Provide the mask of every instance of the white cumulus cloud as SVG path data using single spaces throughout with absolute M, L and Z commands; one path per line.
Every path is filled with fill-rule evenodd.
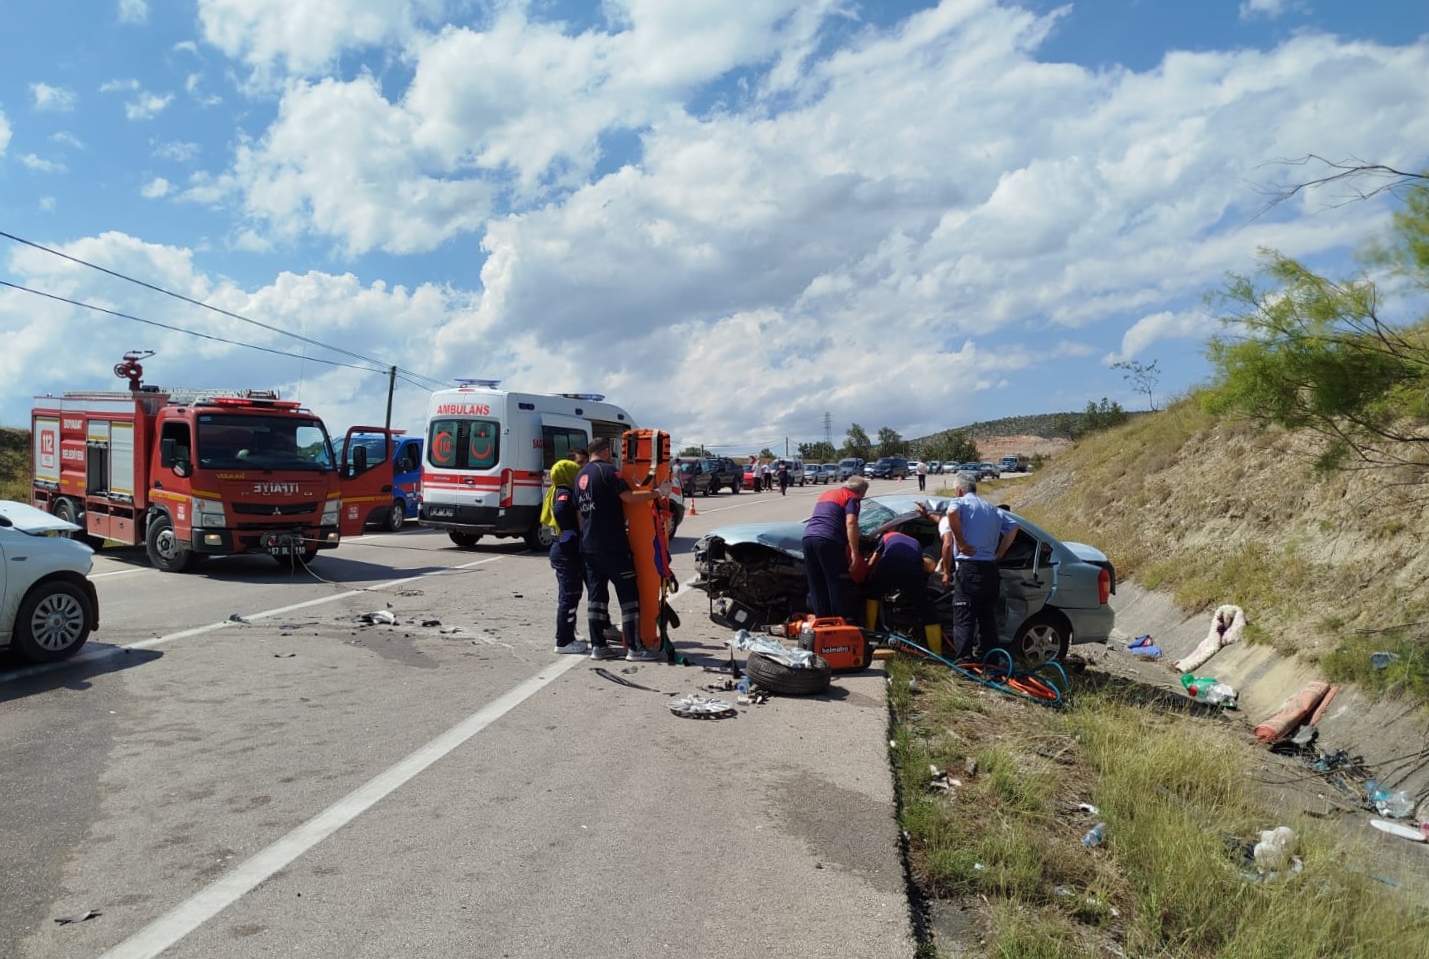
M 140 24 L 148 21 L 149 9 L 147 0 L 118 0 L 117 15 L 119 22 L 129 24 Z
M 61 87 L 57 87 L 41 82 L 29 84 L 35 108 L 42 111 L 72 111 L 77 101 L 77 95 L 74 91 Z

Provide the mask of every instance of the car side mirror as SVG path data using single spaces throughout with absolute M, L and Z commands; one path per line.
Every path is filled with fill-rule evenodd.
M 352 448 L 352 462 L 351 466 L 352 470 L 351 475 L 356 476 L 367 471 L 368 467 L 367 452 L 366 448 L 359 445 Z

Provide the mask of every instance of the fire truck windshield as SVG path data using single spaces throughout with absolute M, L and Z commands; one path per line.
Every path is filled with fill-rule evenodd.
M 333 469 L 334 460 L 328 434 L 320 420 L 287 416 L 241 413 L 215 413 L 203 413 L 197 417 L 197 463 L 200 468 L 213 469 L 311 470 L 318 471 Z

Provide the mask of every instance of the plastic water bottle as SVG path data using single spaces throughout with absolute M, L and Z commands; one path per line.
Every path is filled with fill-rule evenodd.
M 1181 682 L 1188 696 L 1199 702 L 1231 708 L 1235 708 L 1238 695 L 1234 688 L 1211 677 L 1198 677 L 1188 673 L 1181 677 Z
M 1366 783 L 1366 789 L 1369 800 L 1380 814 L 1395 819 L 1408 817 L 1414 811 L 1414 803 L 1407 792 L 1403 790 L 1392 793 L 1373 779 Z
M 1104 839 L 1106 827 L 1105 822 L 1099 822 L 1092 827 L 1085 835 L 1082 840 L 1084 845 L 1088 847 L 1094 847 L 1100 845 Z

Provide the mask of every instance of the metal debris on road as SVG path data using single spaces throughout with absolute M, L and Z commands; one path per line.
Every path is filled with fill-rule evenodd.
M 53 919 L 56 924 L 63 925 L 79 923 L 101 916 L 102 913 L 92 910 L 88 910 L 72 916 Z
M 380 610 L 362 614 L 358 617 L 358 621 L 365 625 L 385 624 L 386 625 L 395 625 L 396 621 L 396 617 L 389 610 Z
M 733 704 L 721 699 L 703 697 L 696 694 L 691 694 L 669 702 L 668 706 L 674 714 L 685 718 L 704 719 L 718 719 L 736 716 L 737 712 Z

